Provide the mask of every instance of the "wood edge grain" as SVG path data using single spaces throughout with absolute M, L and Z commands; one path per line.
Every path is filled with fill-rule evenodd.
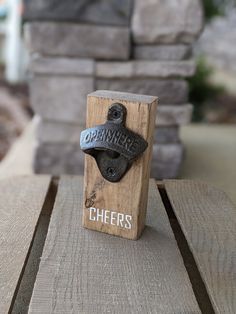
M 58 187 L 58 177 L 51 177 L 42 207 L 32 238 L 29 249 L 24 262 L 12 300 L 10 308 L 8 313 L 13 313 L 28 312 L 28 309 L 33 291 L 34 285 L 39 267 L 40 261 L 46 238 L 51 215 L 55 201 L 56 196 Z M 46 177 L 49 175 L 39 175 Z M 43 237 L 39 234 L 43 232 Z M 31 176 L 27 176 L 28 178 L 33 177 Z M 45 224 L 45 217 L 46 219 L 46 227 Z M 29 272 L 30 276 L 26 274 Z M 34 243 L 39 242 L 36 244 Z
M 144 157 L 148 159 L 147 160 L 146 167 L 143 167 L 142 171 L 143 181 L 141 188 L 142 191 L 141 194 L 146 194 L 147 196 L 145 203 L 140 205 L 144 207 L 146 209 L 140 211 L 140 215 L 138 218 L 138 230 L 137 239 L 140 237 L 146 224 L 146 218 L 148 202 L 148 195 L 150 180 L 151 166 L 153 151 L 154 134 L 155 124 L 155 119 L 157 112 L 158 102 L 156 98 L 149 106 L 149 118 L 148 123 L 149 127 L 147 131 L 146 141 L 147 140 L 149 140 L 148 147 L 147 157 Z
M 164 188 L 164 181 L 162 180 L 155 180 L 158 190 L 160 188 Z
M 177 180 L 166 180 L 166 189 L 176 214 L 176 217 L 182 230 L 186 237 L 200 273 L 202 277 L 212 305 L 215 313 L 230 312 L 234 313 L 235 307 L 235 303 L 228 300 L 234 300 L 235 285 L 227 277 L 229 272 L 233 271 L 235 265 L 234 260 L 231 254 L 235 245 L 228 246 L 227 239 L 234 235 L 235 219 L 236 209 L 235 205 L 226 193 L 220 188 L 201 180 L 179 180 L 179 185 Z M 198 233 L 199 237 L 205 231 L 206 235 L 204 243 L 210 242 L 210 247 L 203 252 L 208 258 L 210 262 L 205 264 L 201 253 L 203 249 L 199 249 L 195 238 L 197 233 L 193 233 L 192 228 L 194 221 L 198 225 L 199 223 L 195 216 L 195 213 L 201 215 L 205 218 L 202 222 L 204 229 Z M 230 270 L 227 263 L 220 263 L 221 259 L 226 260 L 226 256 L 232 263 Z M 220 215 L 227 207 L 227 220 Z M 223 240 L 224 242 L 222 250 L 218 249 L 217 244 Z M 188 217 L 193 219 L 190 224 L 183 216 L 185 212 Z M 183 208 L 180 204 L 178 195 L 182 196 Z M 218 289 L 217 284 L 218 280 L 220 281 L 221 289 Z M 217 223 L 217 217 L 221 217 L 220 223 Z M 228 291 L 230 299 L 223 292 Z M 189 199 L 192 200 L 193 208 L 189 202 Z M 188 208 L 192 215 L 187 215 Z M 211 247 L 215 248 L 212 252 Z M 213 209 L 212 213 L 210 209 Z M 207 222 L 205 225 L 205 219 Z M 228 222 L 231 227 L 228 226 Z M 217 236 L 218 232 L 219 238 Z
M 97 90 L 87 95 L 89 96 L 86 97 L 96 97 L 108 99 L 112 99 L 115 98 L 116 100 L 134 102 L 138 102 L 143 103 L 150 104 L 156 101 L 158 101 L 158 97 L 156 96 L 144 95 L 131 93 L 115 91 L 103 90 Z
M 197 265 L 197 262 L 194 257 L 191 247 L 188 242 L 180 225 L 176 216 L 170 200 L 165 186 L 166 182 L 170 182 L 171 181 L 176 183 L 181 180 L 165 180 L 161 181 L 157 181 L 156 184 L 160 194 L 162 201 L 167 213 L 171 227 L 177 243 L 180 252 L 183 259 L 183 262 L 189 277 L 193 290 L 195 296 L 200 309 L 204 313 L 211 314 L 215 314 L 215 312 L 211 300 L 210 296 L 208 294 L 207 289 L 204 278 L 202 278 L 201 273 Z M 190 181 L 189 179 L 184 181 Z

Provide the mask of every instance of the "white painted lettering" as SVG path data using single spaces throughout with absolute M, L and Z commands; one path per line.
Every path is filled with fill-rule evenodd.
M 116 213 L 118 212 L 103 209 L 99 209 L 94 207 L 90 207 L 89 210 L 89 220 L 91 221 L 100 222 L 105 224 L 109 224 L 115 226 L 127 229 L 132 229 L 132 217 L 133 216 L 122 213 Z
M 98 222 L 100 218 L 101 220 L 101 222 L 103 222 L 104 210 L 103 209 L 99 210 L 101 209 L 97 209 L 97 220 Z M 100 212 L 102 213 L 99 213 Z
M 92 213 L 95 212 L 96 212 L 96 208 L 90 207 L 89 210 L 89 220 L 94 221 L 96 221 L 96 217 L 93 216 L 92 218 Z
M 124 215 L 123 213 L 118 213 L 117 216 L 117 226 L 119 226 L 123 227 Z
M 109 220 L 110 216 L 109 213 L 111 212 L 109 210 L 105 210 L 104 221 L 105 224 L 109 224 Z
M 126 223 L 125 224 L 125 228 L 130 229 L 131 229 L 131 225 L 132 217 L 131 215 L 125 215 L 125 219 Z
M 117 213 L 113 211 L 112 210 L 111 215 L 110 221 L 111 225 L 116 225 L 116 224 L 112 222 L 116 220 L 116 216 L 115 216 Z

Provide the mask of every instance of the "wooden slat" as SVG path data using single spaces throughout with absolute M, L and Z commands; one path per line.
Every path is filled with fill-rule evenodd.
M 150 183 L 147 225 L 141 238 L 137 241 L 133 241 L 82 228 L 82 191 L 83 179 L 78 177 L 63 177 L 60 181 L 55 204 L 51 218 L 47 237 L 29 309 L 29 313 L 124 313 L 200 313 L 193 291 L 164 208 L 154 182 Z
M 166 190 L 174 211 L 192 252 L 209 295 L 213 306 L 216 313 L 236 313 L 236 209 L 225 193 L 217 189 L 211 187 L 204 183 L 189 181 L 165 181 Z
M 12 300 L 16 290 L 22 270 L 26 261 L 29 250 L 36 227 L 39 217 L 50 183 L 50 176 L 33 176 L 31 177 L 16 177 L 9 179 L 0 180 L 0 313 L 8 313 L 12 303 Z

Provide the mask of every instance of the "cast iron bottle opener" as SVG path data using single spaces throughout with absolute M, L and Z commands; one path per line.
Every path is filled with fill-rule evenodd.
M 86 129 L 81 132 L 80 145 L 83 152 L 90 155 L 95 158 L 98 167 L 103 177 L 110 182 L 119 182 L 130 168 L 134 160 L 136 160 L 147 148 L 148 144 L 141 136 L 126 128 L 125 124 L 127 112 L 126 108 L 120 103 L 116 103 L 111 105 L 108 111 L 106 123 L 101 125 Z

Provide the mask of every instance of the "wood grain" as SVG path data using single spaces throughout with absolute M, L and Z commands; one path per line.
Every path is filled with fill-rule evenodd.
M 216 313 L 236 313 L 236 209 L 225 193 L 204 183 L 191 181 L 184 181 L 165 181 L 166 190 L 174 211 L 192 252 L 209 295 L 213 306 Z
M 111 104 L 118 102 L 124 105 L 127 110 L 126 127 L 142 136 L 148 143 L 148 147 L 144 153 L 134 162 L 129 170 L 119 183 L 111 183 L 103 178 L 93 157 L 86 155 L 85 159 L 84 198 L 84 208 L 83 223 L 84 227 L 120 236 L 131 239 L 137 239 L 140 235 L 145 225 L 145 221 L 147 202 L 148 187 L 150 172 L 150 165 L 152 153 L 153 135 L 156 114 L 157 98 L 155 97 L 125 93 L 105 91 L 98 91 L 88 95 L 87 110 L 87 128 L 106 123 L 108 110 Z M 112 224 L 101 221 L 92 221 L 89 217 L 91 207 L 102 210 L 102 209 L 115 212 L 116 217 L 120 213 L 126 215 L 130 215 L 132 218 L 131 228 L 127 229 L 117 223 Z
M 76 313 L 128 313 L 132 314 L 143 313 L 167 314 L 180 313 L 200 313 L 192 288 L 166 214 L 154 181 L 150 183 L 147 217 L 147 225 L 139 241 L 131 241 L 110 235 L 82 228 L 83 177 L 62 177 L 59 183 L 58 192 L 51 218 L 47 237 L 28 313 L 45 313 L 49 314 Z
M 28 254 L 39 217 L 50 183 L 50 176 L 39 176 L 37 177 L 15 177 L 8 179 L 0 180 L 0 266 L 0 314 L 8 313 L 11 306 L 13 297 L 15 293 Z

